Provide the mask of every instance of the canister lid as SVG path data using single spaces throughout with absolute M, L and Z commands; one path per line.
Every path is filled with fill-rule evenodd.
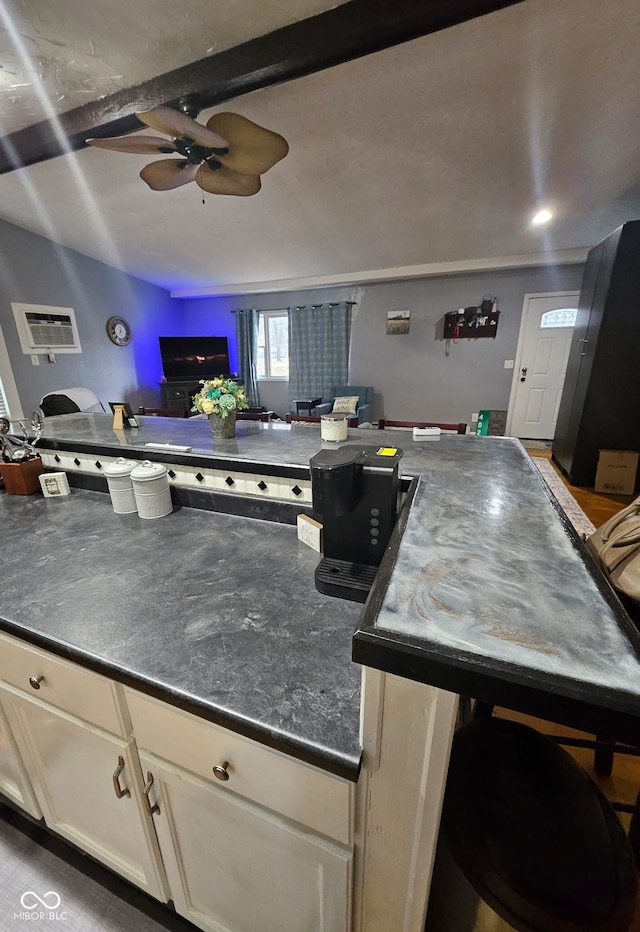
M 348 419 L 350 417 L 354 417 L 355 415 L 344 412 L 331 412 L 321 415 L 321 420 L 335 420 L 335 421 Z
M 130 475 L 136 466 L 136 462 L 120 457 L 115 462 L 104 467 L 104 475 L 111 477 L 121 477 Z
M 161 464 L 148 461 L 144 461 L 131 472 L 131 478 L 138 481 L 146 481 L 160 478 L 167 474 L 167 470 L 165 466 Z

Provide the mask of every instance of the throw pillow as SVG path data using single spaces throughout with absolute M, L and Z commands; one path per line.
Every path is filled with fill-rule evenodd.
M 333 412 L 355 414 L 359 401 L 359 396 L 342 396 L 334 398 Z

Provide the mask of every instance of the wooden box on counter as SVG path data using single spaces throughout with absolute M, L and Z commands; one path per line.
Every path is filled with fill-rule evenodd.
M 31 494 L 40 490 L 39 477 L 44 471 L 44 467 L 39 456 L 22 462 L 10 463 L 0 462 L 0 475 L 4 481 L 6 492 L 10 494 Z

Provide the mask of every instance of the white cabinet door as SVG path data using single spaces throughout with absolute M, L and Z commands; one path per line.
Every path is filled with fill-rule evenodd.
M 269 811 L 252 805 L 221 786 L 216 786 L 142 751 L 140 757 L 147 780 L 154 782 L 148 791 L 150 804 L 160 806 L 154 818 L 176 911 L 207 932 L 334 932 L 347 932 L 350 923 L 351 852 L 309 831 L 285 822 Z
M 9 727 L 4 711 L 0 705 L 0 792 L 34 817 L 40 819 L 42 815 L 28 777 Z
M 6 707 L 20 751 L 32 777 L 36 795 L 48 826 L 79 847 L 156 898 L 166 901 L 166 883 L 153 826 L 142 802 L 141 774 L 133 740 L 118 738 L 38 701 L 8 691 L 3 689 Z M 128 790 L 120 799 L 116 794 L 116 781 L 121 792 Z

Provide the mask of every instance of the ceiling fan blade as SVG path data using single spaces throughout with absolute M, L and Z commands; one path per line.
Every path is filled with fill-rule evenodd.
M 172 141 L 158 136 L 132 136 L 131 137 L 93 138 L 85 140 L 88 145 L 117 151 L 142 154 L 149 153 L 175 152 L 176 148 Z
M 199 165 L 189 163 L 185 160 L 171 159 L 164 159 L 147 164 L 140 172 L 140 176 L 152 190 L 164 191 L 176 188 L 194 180 L 199 169 Z
M 137 118 L 155 130 L 165 133 L 173 138 L 188 137 L 198 144 L 209 148 L 224 149 L 228 147 L 227 140 L 217 133 L 211 130 L 179 111 L 169 107 L 158 106 L 147 111 L 136 113 Z
M 225 112 L 213 115 L 207 122 L 207 129 L 220 133 L 228 140 L 229 153 L 218 158 L 227 167 L 241 174 L 252 175 L 262 174 L 287 155 L 289 148 L 287 141 L 280 135 L 262 127 L 247 118 L 235 113 Z
M 261 189 L 261 181 L 259 176 L 242 175 L 224 166 L 216 171 L 210 169 L 205 163 L 198 168 L 195 179 L 200 188 L 212 194 L 247 196 L 255 195 Z

